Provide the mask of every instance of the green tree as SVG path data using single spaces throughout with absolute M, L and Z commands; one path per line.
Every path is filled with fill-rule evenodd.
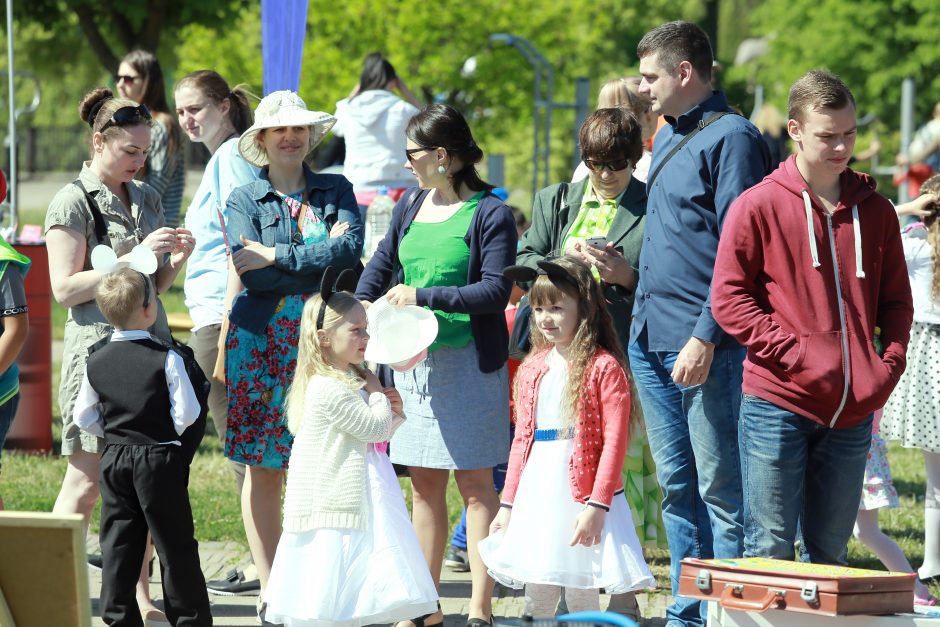
M 332 112 L 338 99 L 346 97 L 357 81 L 364 55 L 378 49 L 389 57 L 404 80 L 423 101 L 442 100 L 455 105 L 467 115 L 475 135 L 487 153 L 506 153 L 506 175 L 511 186 L 523 191 L 531 177 L 531 152 L 533 71 L 516 50 L 487 42 L 490 33 L 505 32 L 529 39 L 555 67 L 555 101 L 574 101 L 574 79 L 583 75 L 591 80 L 592 101 L 602 81 L 636 71 L 635 46 L 646 30 L 666 20 L 702 16 L 701 6 L 693 0 L 650 0 L 642 5 L 626 0 L 574 0 L 564 3 L 530 0 L 507 3 L 500 0 L 446 0 L 430 3 L 403 3 L 397 0 L 348 0 L 342 3 L 310 0 L 300 90 L 309 107 Z M 205 67 L 215 68 L 232 83 L 245 82 L 261 89 L 260 9 L 252 7 L 223 32 L 206 26 L 184 28 L 178 49 L 179 73 Z M 554 116 L 552 179 L 567 180 L 571 173 L 573 113 L 561 111 Z M 473 55 L 477 60 L 477 70 L 470 78 L 460 75 L 465 60 Z M 527 192 L 513 197 L 514 202 L 527 199 Z
M 874 112 L 889 126 L 897 127 L 901 82 L 906 77 L 913 77 L 918 89 L 917 111 L 924 117 L 940 97 L 940 48 L 937 44 L 937 35 L 940 31 L 940 15 L 934 0 L 896 0 L 866 3 L 847 3 L 841 0 L 764 0 L 752 14 L 753 31 L 771 37 L 770 52 L 757 63 L 755 79 L 767 88 L 769 98 L 779 105 L 784 105 L 790 84 L 808 69 L 825 68 L 840 75 L 854 92 L 861 113 Z
M 186 25 L 196 23 L 220 24 L 226 22 L 251 3 L 249 0 L 121 0 L 18 0 L 14 8 L 14 20 L 20 25 L 31 23 L 41 24 L 46 31 L 60 35 L 72 33 L 65 41 L 73 41 L 76 23 L 87 48 L 91 50 L 103 68 L 111 74 L 116 73 L 121 56 L 132 49 L 139 48 L 155 51 L 160 49 L 164 32 L 174 32 Z M 75 48 L 57 47 L 60 55 Z

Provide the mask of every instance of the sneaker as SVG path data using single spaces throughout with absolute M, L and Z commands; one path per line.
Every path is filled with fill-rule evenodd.
M 443 564 L 453 571 L 458 572 L 469 572 L 470 568 L 468 555 L 466 549 L 461 549 L 453 545 L 450 545 Z
M 206 585 L 208 592 L 215 595 L 226 596 L 248 596 L 260 594 L 260 581 L 256 578 L 250 580 L 246 579 L 244 571 L 233 569 L 226 574 L 225 579 L 219 580 L 208 581 Z
M 102 569 L 103 559 L 101 553 L 93 553 L 87 555 L 87 563 L 89 567 L 100 572 Z M 148 565 L 148 576 L 152 578 L 154 566 L 154 557 L 152 557 Z

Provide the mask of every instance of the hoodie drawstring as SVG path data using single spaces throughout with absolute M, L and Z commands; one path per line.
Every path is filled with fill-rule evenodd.
M 816 268 L 820 267 L 814 229 L 814 224 L 810 197 L 805 188 L 802 192 L 806 216 L 809 243 L 812 257 L 812 266 Z
M 857 204 L 852 208 L 854 238 L 854 242 L 856 269 L 856 278 L 865 278 L 865 273 L 863 269 L 862 247 L 861 238 L 859 213 Z

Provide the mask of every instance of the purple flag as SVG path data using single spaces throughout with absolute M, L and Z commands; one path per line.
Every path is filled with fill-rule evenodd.
M 261 0 L 263 79 L 264 96 L 278 90 L 298 91 L 306 26 L 308 0 Z

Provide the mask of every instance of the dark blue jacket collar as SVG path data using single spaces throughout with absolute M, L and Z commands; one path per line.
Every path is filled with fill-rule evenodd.
M 707 113 L 715 111 L 727 111 L 729 108 L 726 97 L 722 91 L 713 91 L 711 96 L 677 118 L 668 116 L 664 116 L 667 123 L 671 125 L 675 131 L 682 131 L 692 127 L 702 120 Z
M 263 166 L 259 174 L 259 178 L 252 182 L 250 193 L 253 199 L 257 201 L 264 199 L 268 194 L 277 194 L 269 180 L 269 166 Z M 324 190 L 331 188 L 333 185 L 323 176 L 312 171 L 308 164 L 304 162 L 303 167 L 306 183 L 306 191 L 310 191 L 315 189 Z

